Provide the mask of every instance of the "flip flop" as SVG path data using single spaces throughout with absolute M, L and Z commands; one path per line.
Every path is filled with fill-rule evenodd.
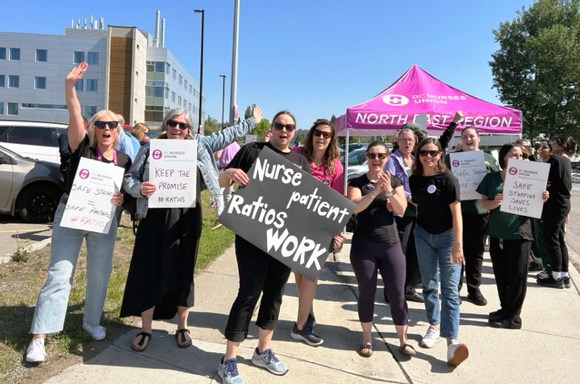
M 413 346 L 407 343 L 405 343 L 399 347 L 399 352 L 404 355 L 409 356 L 416 356 L 416 351 Z
M 143 332 L 139 332 L 135 337 L 132 343 L 131 344 L 131 349 L 137 352 L 141 352 L 145 351 L 151 338 L 152 334 L 151 333 Z M 137 343 L 134 342 L 137 341 Z
M 181 329 L 177 330 L 175 335 L 177 344 L 179 348 L 186 348 L 192 345 L 192 340 L 190 336 L 189 337 L 190 331 L 187 329 Z
M 373 352 L 372 344 L 371 343 L 361 344 L 359 351 L 358 352 L 360 356 L 365 357 L 367 358 L 372 356 Z

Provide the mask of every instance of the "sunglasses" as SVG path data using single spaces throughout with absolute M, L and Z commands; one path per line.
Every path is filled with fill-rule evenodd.
M 118 126 L 119 122 L 117 121 L 95 121 L 94 124 L 95 127 L 99 129 L 103 129 L 107 126 L 111 129 L 116 129 Z
M 313 133 L 313 135 L 317 137 L 321 137 L 321 135 L 324 139 L 328 139 L 332 137 L 332 133 L 328 132 L 321 131 L 317 129 L 315 129 Z
M 429 155 L 432 157 L 438 156 L 437 155 L 441 152 L 438 150 L 420 150 L 419 153 L 420 156 L 425 156 Z
M 273 127 L 275 130 L 282 131 L 285 127 L 286 131 L 291 132 L 295 130 L 296 126 L 293 124 L 284 124 L 276 122 L 273 123 Z
M 377 159 L 383 160 L 387 157 L 387 153 L 366 153 L 366 157 L 372 160 Z
M 191 128 L 190 127 L 190 125 L 186 123 L 176 121 L 171 119 L 171 120 L 166 121 L 168 122 L 165 124 L 171 128 L 175 128 L 173 127 L 179 126 L 179 129 L 183 130 Z

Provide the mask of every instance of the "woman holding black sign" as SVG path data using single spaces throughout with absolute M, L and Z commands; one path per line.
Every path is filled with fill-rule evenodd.
M 500 207 L 504 199 L 503 190 L 507 166 L 509 159 L 523 159 L 523 148 L 517 143 L 503 144 L 499 152 L 499 163 L 502 171 L 490 173 L 485 176 L 477 188 L 477 192 L 481 194 L 483 207 L 490 210 L 490 216 L 487 233 L 490 237 L 490 254 L 501 308 L 489 314 L 489 324 L 495 328 L 518 329 L 522 328 L 522 320 L 520 316 L 526 293 L 527 287 L 528 260 L 531 250 L 533 238 L 531 218 L 501 211 Z M 544 202 L 548 199 L 549 194 L 546 190 L 543 195 Z
M 407 336 L 408 309 L 404 294 L 404 288 L 406 273 L 405 260 L 393 214 L 402 215 L 407 207 L 407 201 L 403 185 L 397 177 L 383 171 L 389 154 L 386 144 L 380 141 L 374 141 L 367 148 L 368 172 L 350 181 L 347 191 L 348 198 L 357 204 L 353 212 L 359 217 L 353 234 L 350 258 L 359 288 L 358 313 L 363 333 L 361 346 L 358 352 L 362 357 L 369 357 L 373 354 L 372 339 L 372 322 L 374 311 L 374 299 L 377 286 L 377 269 L 381 273 L 385 286 L 386 294 L 390 303 L 391 313 L 400 344 L 399 351 L 406 356 L 415 356 L 417 351 L 408 343 Z
M 237 354 L 240 345 L 247 337 L 251 318 L 261 293 L 262 297 L 256 323 L 258 327 L 258 345 L 254 352 L 251 360 L 254 365 L 264 368 L 276 375 L 284 375 L 288 370 L 287 366 L 278 359 L 270 347 L 274 329 L 277 323 L 284 287 L 290 275 L 290 268 L 236 234 L 235 245 L 240 285 L 237 296 L 230 311 L 225 332 L 227 348 L 218 369 L 218 373 L 223 383 L 234 383 L 243 382 L 237 368 Z M 271 128 L 272 135 L 269 142 L 252 142 L 242 147 L 219 177 L 220 185 L 225 188 L 230 187 L 234 182 L 244 186 L 251 182 L 247 174 L 265 146 L 310 173 L 310 168 L 306 158 L 290 149 L 289 145 L 295 133 L 296 123 L 294 116 L 288 111 L 280 111 L 273 118 Z
M 148 199 L 157 189 L 157 185 L 149 180 L 149 161 L 150 143 L 144 144 L 140 149 L 130 170 L 125 176 L 124 184 L 127 191 L 137 199 L 136 219 L 140 221 L 136 238 L 121 309 L 120 317 L 140 316 L 142 321 L 141 330 L 132 341 L 131 348 L 138 352 L 145 351 L 152 336 L 152 319 L 171 319 L 177 314 L 177 330 L 175 336 L 178 347 L 183 348 L 190 346 L 192 342 L 187 325 L 189 310 L 194 304 L 194 272 L 202 227 L 202 209 L 200 205 L 200 182 L 202 178 L 213 195 L 219 192 L 217 165 L 213 153 L 248 133 L 262 119 L 261 108 L 254 107 L 252 117 L 237 125 L 219 131 L 209 136 L 196 135 L 191 132 L 192 124 L 189 111 L 179 108 L 168 111 L 164 116 L 158 139 L 179 140 L 197 139 L 197 167 L 196 206 L 192 208 L 148 208 Z
M 340 161 L 338 141 L 333 124 L 327 119 L 318 119 L 313 124 L 308 133 L 303 147 L 295 147 L 293 151 L 300 153 L 307 158 L 311 169 L 312 176 L 342 194 L 344 190 L 343 167 Z M 315 320 L 312 308 L 318 280 L 314 281 L 304 277 L 300 273 L 294 272 L 295 280 L 299 298 L 297 319 L 290 336 L 296 340 L 300 340 L 312 346 L 317 346 L 323 344 L 323 339 L 313 332 Z M 338 252 L 342 246 L 342 236 L 337 236 L 333 241 L 340 245 L 332 250 Z
M 107 110 L 100 110 L 90 120 L 86 130 L 74 84 L 81 79 L 88 68 L 88 63 L 82 62 L 72 69 L 65 78 L 65 95 L 69 118 L 69 126 L 67 130 L 68 145 L 71 154 L 65 193 L 55 213 L 51 245 L 51 254 L 47 280 L 38 297 L 31 328 L 32 339 L 28 347 L 26 357 L 27 362 L 43 362 L 46 355 L 44 343 L 46 334 L 59 332 L 63 329 L 68 300 L 76 264 L 82 243 L 84 238 L 87 246 L 87 261 L 86 272 L 87 284 L 82 328 L 96 340 L 103 340 L 106 336 L 106 330 L 100 324 L 109 277 L 112 269 L 112 258 L 118 223 L 114 214 L 107 233 L 96 233 L 61 226 L 61 221 L 81 158 L 91 159 L 128 169 L 132 163 L 129 157 L 115 149 L 120 137 L 122 129 L 114 112 Z M 112 195 L 112 203 L 118 207 L 123 204 L 123 194 L 118 192 Z

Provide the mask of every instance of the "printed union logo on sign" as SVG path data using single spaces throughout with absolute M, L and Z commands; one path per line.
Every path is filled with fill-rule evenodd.
M 518 171 L 516 167 L 512 167 L 510 168 L 509 169 L 509 173 L 512 175 L 516 175 Z
M 460 164 L 459 160 L 455 160 L 452 162 L 452 166 L 454 167 L 458 167 Z
M 158 149 L 157 149 L 153 151 L 151 156 L 156 160 L 160 159 L 163 155 L 162 151 Z
M 87 179 L 90 175 L 90 171 L 86 169 L 83 169 L 79 171 L 79 177 L 82 179 Z
M 408 104 L 409 100 L 406 96 L 402 95 L 394 94 L 389 94 L 384 96 L 383 97 L 383 102 L 388 105 L 393 106 L 403 106 Z

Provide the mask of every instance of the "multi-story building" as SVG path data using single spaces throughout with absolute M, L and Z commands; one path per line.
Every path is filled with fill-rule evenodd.
M 137 122 L 145 122 L 153 130 L 158 129 L 165 111 L 178 107 L 187 109 L 194 118 L 199 114 L 199 84 L 171 52 L 164 45 L 164 18 L 160 26 L 158 11 L 155 36 L 151 36 L 135 27 L 111 26 L 104 27 L 103 19 L 86 23 L 82 28 L 79 22 L 66 29 L 64 35 L 52 35 L 0 32 L 0 120 L 25 120 L 68 123 L 68 118 L 64 97 L 64 77 L 73 66 L 83 61 L 88 63 L 89 67 L 82 80 L 77 83 L 77 94 L 81 103 L 83 115 L 89 118 L 98 110 L 109 109 L 124 116 L 127 124 L 131 125 Z

